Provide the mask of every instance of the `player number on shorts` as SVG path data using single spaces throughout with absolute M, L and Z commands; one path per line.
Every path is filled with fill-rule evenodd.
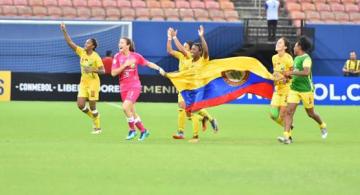
M 3 95 L 4 93 L 4 87 L 3 89 L 4 80 L 0 79 L 0 95 Z

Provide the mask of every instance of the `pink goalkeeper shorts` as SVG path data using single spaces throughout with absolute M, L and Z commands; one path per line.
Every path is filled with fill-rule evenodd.
M 121 98 L 123 102 L 127 100 L 132 102 L 135 103 L 140 95 L 141 91 L 141 89 L 129 89 L 131 90 L 123 91 L 121 93 Z

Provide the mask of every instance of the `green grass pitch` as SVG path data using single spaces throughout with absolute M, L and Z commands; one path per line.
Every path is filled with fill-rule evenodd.
M 200 133 L 200 142 L 196 144 L 189 143 L 185 140 L 174 140 L 170 137 L 175 132 L 177 124 L 177 105 L 162 103 L 137 103 L 137 110 L 151 134 L 149 138 L 141 143 L 136 140 L 124 141 L 127 131 L 127 125 L 122 111 L 112 103 L 98 103 L 98 109 L 101 114 L 103 133 L 99 135 L 91 135 L 91 120 L 78 110 L 75 102 L 0 102 L 0 195 L 32 194 L 36 195 L 105 194 L 224 194 L 360 194 L 360 131 L 358 106 L 317 106 L 316 110 L 328 124 L 329 135 L 327 140 L 322 140 L 317 124 L 306 116 L 302 106 L 295 115 L 294 145 L 283 145 L 278 143 L 275 138 L 282 134 L 282 129 L 269 119 L 267 105 L 224 105 L 208 110 L 217 119 L 221 128 L 218 134 L 214 134 L 211 129 Z M 190 122 L 187 122 L 186 137 L 191 137 Z

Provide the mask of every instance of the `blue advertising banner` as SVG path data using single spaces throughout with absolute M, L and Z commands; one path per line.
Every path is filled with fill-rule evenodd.
M 319 77 L 321 76 L 313 78 L 315 89 L 315 104 L 320 105 L 360 105 L 360 78 L 352 77 Z M 267 100 L 257 96 L 250 94 L 245 94 L 231 103 L 238 104 L 270 104 L 270 100 Z

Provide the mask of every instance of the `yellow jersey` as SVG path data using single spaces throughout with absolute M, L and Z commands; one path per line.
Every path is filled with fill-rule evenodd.
M 192 60 L 192 65 L 191 63 L 192 67 L 190 68 L 197 68 L 208 64 L 209 62 L 209 57 L 205 58 L 202 56 L 199 58 L 200 59 L 194 62 Z
M 192 58 L 191 57 L 187 57 L 182 53 L 178 51 L 174 51 L 173 56 L 179 60 L 179 71 L 182 71 L 187 70 L 191 68 L 192 60 Z M 190 56 L 189 54 L 188 56 Z
M 273 71 L 276 72 L 282 73 L 286 71 L 290 71 L 292 69 L 293 65 L 293 59 L 291 55 L 287 53 L 286 53 L 281 57 L 277 54 L 272 57 L 273 69 Z M 274 83 L 275 87 L 275 91 L 280 94 L 285 93 L 286 93 L 289 91 L 291 83 L 291 80 L 289 80 L 285 83 L 281 82 L 283 81 L 278 81 Z
M 360 60 L 347 60 L 345 64 L 345 69 L 349 71 L 358 71 L 360 68 Z
M 81 79 L 82 82 L 96 80 L 100 81 L 99 77 L 97 73 L 85 73 L 84 68 L 85 67 L 87 66 L 96 68 L 97 69 L 103 66 L 103 63 L 99 55 L 94 51 L 93 51 L 91 55 L 87 55 L 86 51 L 82 48 L 81 47 L 77 47 L 76 50 L 76 54 L 80 57 L 80 61 L 81 73 L 82 74 Z

